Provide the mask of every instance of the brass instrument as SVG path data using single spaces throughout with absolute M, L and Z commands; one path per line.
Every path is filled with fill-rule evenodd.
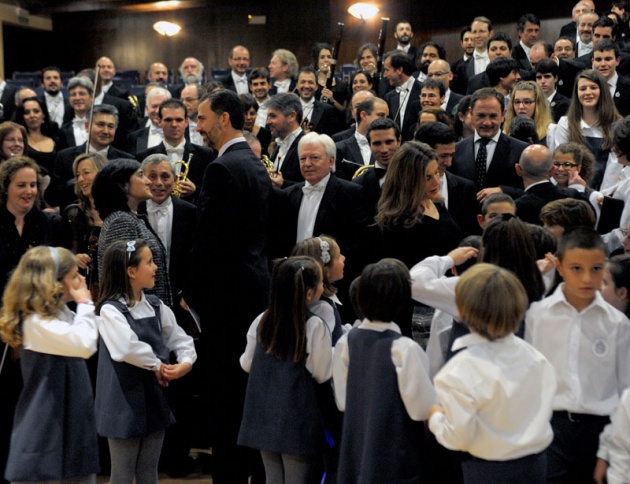
M 267 155 L 263 155 L 261 159 L 261 161 L 265 168 L 270 175 L 273 170 L 274 170 L 274 163 Z
M 352 180 L 360 176 L 368 170 L 372 168 L 374 168 L 375 165 L 364 165 L 356 170 L 352 177 Z
M 181 191 L 180 189 L 181 183 L 187 180 L 188 175 L 193 154 L 191 153 L 189 157 L 187 162 L 182 160 L 175 162 L 175 165 L 181 164 L 182 167 L 179 173 L 176 177 L 175 185 L 172 193 L 175 197 L 180 198 L 181 196 Z

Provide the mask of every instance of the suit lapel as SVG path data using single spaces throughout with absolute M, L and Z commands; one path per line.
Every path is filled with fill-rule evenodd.
M 322 106 L 317 103 L 317 101 L 315 101 L 311 117 L 310 123 L 313 127 L 313 130 L 316 130 L 323 114 L 323 110 Z
M 314 226 L 313 235 L 321 233 L 320 227 L 325 220 L 327 211 L 330 206 L 335 194 L 339 187 L 339 182 L 332 173 L 327 184 L 319 206 Z

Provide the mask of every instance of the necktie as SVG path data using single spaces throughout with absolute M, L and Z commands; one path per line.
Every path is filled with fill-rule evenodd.
M 156 127 L 152 125 L 150 129 L 150 135 L 158 135 L 162 137 L 163 137 L 163 132 L 162 128 Z
M 397 86 L 395 89 L 397 93 L 406 92 L 407 90 L 406 86 L 404 85 L 402 86 Z
M 483 138 L 479 140 L 479 147 L 477 155 L 475 162 L 475 182 L 477 191 L 480 191 L 484 186 L 485 177 L 486 173 L 487 153 L 487 145 L 490 139 L 485 139 Z

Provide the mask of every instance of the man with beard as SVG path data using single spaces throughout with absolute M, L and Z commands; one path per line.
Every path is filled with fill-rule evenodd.
M 442 59 L 446 59 L 446 53 L 444 47 L 436 42 L 430 41 L 420 46 L 419 51 L 419 63 L 418 67 L 419 71 L 414 72 L 414 77 L 416 77 L 419 82 L 424 82 L 427 78 L 428 66 L 435 60 Z
M 297 146 L 299 141 L 304 135 L 300 126 L 303 118 L 302 105 L 298 96 L 290 93 L 282 93 L 272 97 L 269 102 L 267 124 L 276 143 L 276 148 L 270 157 L 274 164 L 274 168 L 270 173 L 272 183 L 279 188 L 284 188 L 304 180 L 300 168 Z
M 313 131 L 322 134 L 326 134 L 330 136 L 338 131 L 338 126 L 335 109 L 329 104 L 315 100 L 314 96 L 318 86 L 317 81 L 317 74 L 312 67 L 302 68 L 298 76 L 297 85 L 297 90 L 299 94 L 302 107 L 303 117 L 302 127 L 306 133 Z
M 598 15 L 593 12 L 588 12 L 581 15 L 578 19 L 577 28 L 579 39 L 576 46 L 576 57 L 580 57 L 587 54 L 591 53 L 593 48 L 593 25 L 598 19 Z
M 240 45 L 234 47 L 231 51 L 228 59 L 228 63 L 231 69 L 230 75 L 221 80 L 225 88 L 233 91 L 240 95 L 249 93 L 249 89 L 247 75 L 247 69 L 249 68 L 251 60 L 248 49 Z
M 397 23 L 396 28 L 394 33 L 394 37 L 397 41 L 397 45 L 396 49 L 405 52 L 412 60 L 414 66 L 416 64 L 418 52 L 416 47 L 412 46 L 410 42 L 414 35 L 411 24 L 406 20 L 402 20 Z
M 187 57 L 182 63 L 179 69 L 180 78 L 184 83 L 185 85 L 192 84 L 201 84 L 203 80 L 204 70 L 204 65 L 197 59 L 193 57 Z
M 271 86 L 271 81 L 269 72 L 266 68 L 263 67 L 252 70 L 249 76 L 249 89 L 254 97 L 258 105 L 257 116 L 255 124 L 264 128 L 267 124 L 267 117 L 268 103 L 270 99 L 269 93 Z
M 248 482 L 247 477 L 251 470 L 249 464 L 256 459 L 260 462 L 259 453 L 237 446 L 237 437 L 241 420 L 248 375 L 239 366 L 239 357 L 243 350 L 243 337 L 254 318 L 267 308 L 270 280 L 266 251 L 266 237 L 272 193 L 272 185 L 262 163 L 255 156 L 243 137 L 244 115 L 241 101 L 236 93 L 228 90 L 221 90 L 203 97 L 199 105 L 197 128 L 208 145 L 218 150 L 220 156 L 208 166 L 201 193 L 198 224 L 192 244 L 190 271 L 184 296 L 188 304 L 199 311 L 202 329 L 200 341 L 208 358 L 205 368 L 212 402 L 209 413 L 212 423 L 212 446 L 214 461 L 212 477 L 217 484 L 239 484 Z M 295 98 L 296 109 L 302 111 L 297 96 L 290 94 L 281 94 Z
M 42 79 L 42 86 L 44 89 L 44 95 L 43 100 L 47 107 L 51 121 L 56 122 L 59 127 L 63 125 L 65 111 L 68 106 L 68 102 L 65 100 L 61 91 L 62 87 L 61 72 L 57 67 L 51 66 L 43 69 L 41 77 Z

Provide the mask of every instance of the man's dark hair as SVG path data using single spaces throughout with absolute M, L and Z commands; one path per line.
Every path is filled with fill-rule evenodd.
M 230 90 L 225 89 L 204 95 L 200 100 L 200 104 L 205 101 L 209 100 L 210 104 L 210 109 L 217 115 L 223 114 L 224 112 L 228 114 L 232 128 L 239 131 L 243 131 L 244 121 L 244 116 L 243 103 L 236 93 Z
M 567 251 L 573 249 L 596 250 L 600 250 L 607 256 L 607 249 L 601 237 L 594 228 L 583 226 L 578 226 L 566 230 L 560 238 L 558 242 L 557 252 L 556 254 L 559 260 L 562 261 Z
M 164 101 L 160 104 L 158 113 L 161 120 L 162 118 L 162 112 L 164 108 L 173 109 L 183 109 L 184 113 L 184 118 L 188 117 L 186 106 L 180 99 L 172 98 Z
M 444 47 L 440 44 L 434 41 L 428 41 L 424 43 L 423 43 L 418 50 L 420 53 L 420 58 L 424 52 L 425 48 L 430 46 L 436 48 L 436 49 L 438 53 L 439 59 L 446 60 L 446 51 Z
M 530 13 L 526 13 L 519 18 L 517 26 L 517 31 L 519 32 L 523 32 L 525 28 L 526 23 L 530 23 L 536 25 L 540 27 L 541 23 L 539 19 L 533 14 Z
M 615 54 L 615 58 L 620 58 L 620 51 L 619 47 L 617 43 L 610 39 L 602 39 L 594 44 L 593 49 L 593 54 L 596 52 L 601 52 L 613 50 Z
M 491 43 L 497 41 L 501 41 L 506 43 L 509 50 L 511 51 L 512 47 L 512 42 L 511 37 L 507 34 L 503 32 L 495 32 L 488 40 L 488 48 L 490 48 Z
M 296 79 L 300 77 L 298 76 L 303 73 L 308 73 L 314 75 L 317 81 L 317 75 L 318 77 L 317 71 L 311 66 L 305 66 L 307 67 L 302 67 L 298 72 Z
M 422 84 L 421 90 L 425 88 L 430 89 L 438 90 L 440 97 L 445 96 L 446 92 L 446 88 L 442 79 L 427 78 Z
M 119 122 L 119 114 L 118 110 L 115 106 L 107 104 L 102 104 L 94 106 L 92 110 L 92 118 L 97 114 L 104 114 L 113 116 L 115 119 L 115 124 L 117 129 Z
M 40 77 L 42 82 L 43 82 L 43 79 L 45 72 L 50 71 L 54 71 L 58 73 L 61 78 L 61 70 L 58 68 L 54 66 L 49 66 L 42 69 Z
M 555 61 L 551 59 L 546 58 L 541 60 L 536 66 L 535 71 L 536 74 L 551 74 L 555 77 L 558 77 L 559 73 L 559 68 Z
M 463 27 L 460 32 L 460 41 L 461 43 L 464 39 L 464 37 L 467 32 L 471 32 L 471 28 L 469 24 L 468 26 Z
M 606 16 L 600 16 L 593 24 L 593 32 L 596 27 L 612 28 L 612 36 L 615 37 L 616 35 L 616 25 L 614 21 L 608 17 Z
M 570 41 L 572 45 L 574 52 L 576 48 L 576 42 L 575 38 L 573 38 L 566 36 L 560 36 L 554 43 L 554 48 L 555 50 L 555 45 L 559 40 L 563 40 Z
M 613 144 L 619 152 L 621 154 L 630 157 L 630 117 L 627 117 L 613 124 Z
M 366 135 L 368 142 L 372 142 L 371 141 L 370 135 L 372 131 L 381 130 L 388 130 L 393 129 L 395 133 L 395 138 L 398 140 L 401 134 L 399 126 L 396 122 L 389 118 L 381 118 L 379 117 L 372 122 L 368 128 Z
M 475 91 L 471 96 L 470 101 L 470 107 L 471 111 L 474 110 L 475 105 L 477 101 L 489 99 L 494 98 L 499 102 L 502 110 L 503 110 L 505 105 L 504 96 L 500 92 L 493 88 L 480 88 Z
M 280 112 L 285 116 L 289 116 L 292 112 L 296 112 L 296 123 L 301 124 L 303 117 L 302 105 L 300 99 L 296 94 L 290 93 L 280 93 L 271 97 L 268 103 L 268 107 Z
M 520 63 L 511 57 L 499 57 L 493 61 L 487 66 L 486 71 L 490 84 L 493 87 L 499 84 L 501 78 L 507 77 L 511 72 L 519 70 Z
M 434 149 L 435 149 L 438 144 L 446 144 L 455 143 L 457 140 L 456 134 L 452 128 L 440 122 L 428 122 L 420 125 L 414 135 L 414 140 L 422 142 L 427 144 Z
M 268 69 L 264 67 L 258 67 L 260 68 L 253 69 L 250 73 L 248 78 L 248 82 L 251 83 L 253 80 L 258 79 L 266 79 L 269 83 L 270 81 L 270 75 Z
M 356 110 L 356 119 L 360 121 L 360 114 L 364 111 L 367 115 L 371 115 L 374 109 L 375 100 L 380 102 L 384 102 L 379 98 L 371 97 L 364 100 L 357 105 Z
M 390 51 L 384 55 L 384 60 L 389 58 L 392 68 L 397 69 L 402 67 L 404 75 L 410 76 L 413 74 L 414 66 L 412 60 L 408 54 L 399 50 L 394 51 Z

